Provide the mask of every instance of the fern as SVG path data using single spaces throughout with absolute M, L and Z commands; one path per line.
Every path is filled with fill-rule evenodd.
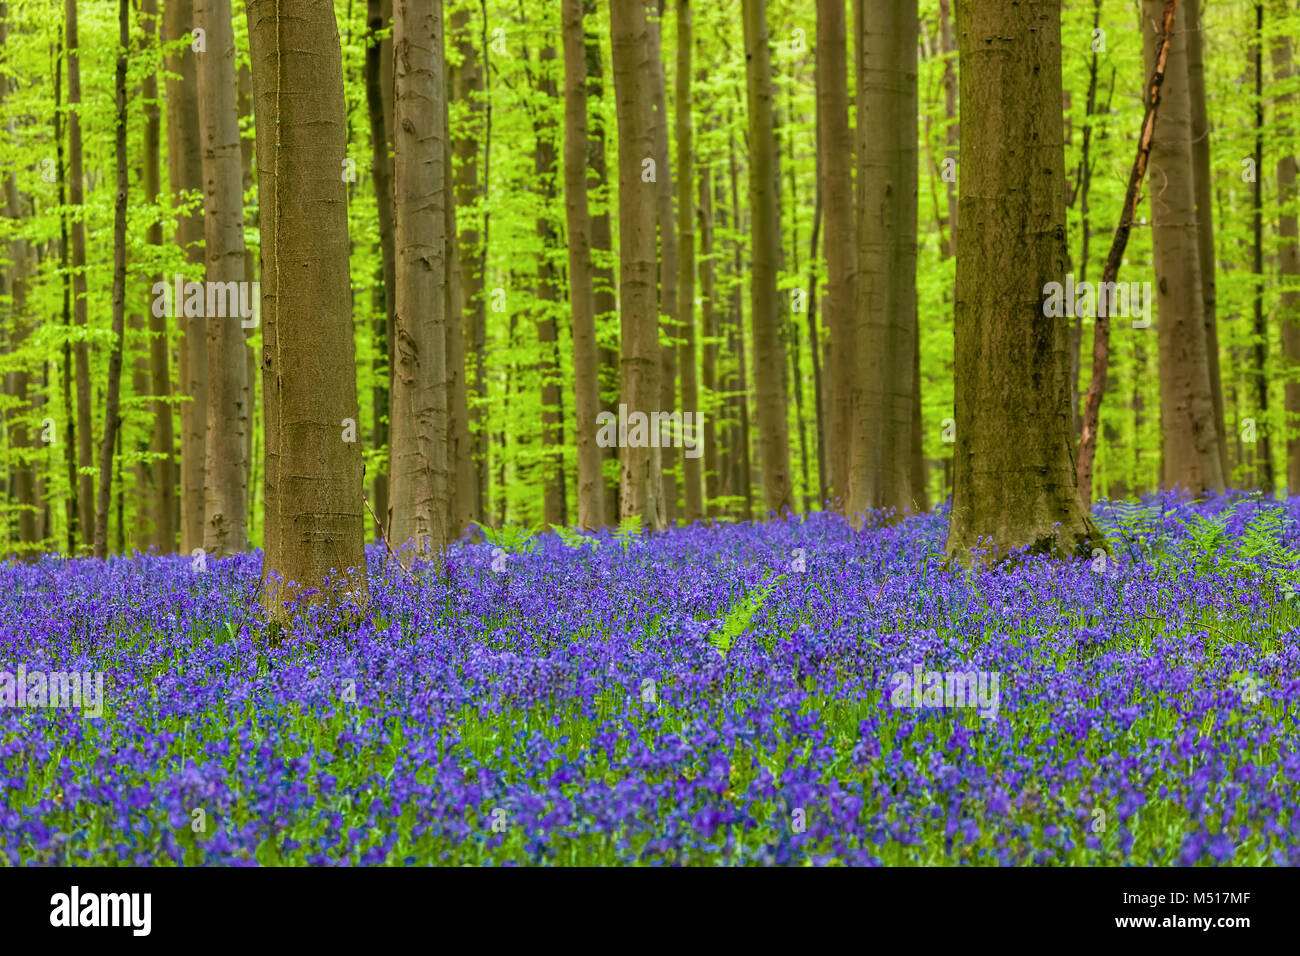
M 725 658 L 734 644 L 735 639 L 747 629 L 753 617 L 765 603 L 769 595 L 779 582 L 785 579 L 786 575 L 781 574 L 748 594 L 729 610 L 721 629 L 710 637 L 710 642 Z
M 509 552 L 523 553 L 533 551 L 536 545 L 533 531 L 524 526 L 508 522 L 495 529 L 489 526 L 475 522 L 489 544 Z
M 620 545 L 625 553 L 629 550 L 631 540 L 640 534 L 642 527 L 642 518 L 638 513 L 622 519 L 614 534 L 615 539 Z
M 594 551 L 600 547 L 600 539 L 583 533 L 576 528 L 572 529 L 559 525 L 553 525 L 552 529 L 560 538 L 563 544 L 569 548 L 580 549 L 588 546 Z

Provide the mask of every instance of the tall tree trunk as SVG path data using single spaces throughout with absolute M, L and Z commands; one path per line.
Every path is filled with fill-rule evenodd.
M 1262 201 L 1264 122 L 1262 64 L 1264 37 L 1264 9 L 1262 1 L 1255 4 L 1256 30 L 1254 49 L 1255 99 L 1255 172 L 1253 194 L 1253 232 L 1255 285 L 1254 308 L 1254 362 L 1256 418 L 1262 425 L 1257 440 L 1257 480 L 1262 491 L 1271 497 L 1275 489 L 1270 437 L 1271 422 L 1268 381 L 1269 330 L 1266 323 L 1264 309 Z M 1212 395 L 1216 401 L 1216 420 L 1221 444 L 1224 478 L 1228 478 L 1221 395 L 1218 385 L 1217 334 L 1212 337 L 1213 325 L 1207 316 L 1207 349 L 1215 349 L 1209 361 Z M 1194 0 L 1188 14 L 1196 8 Z M 1196 132 L 1194 109 L 1193 134 Z M 1192 34 L 1199 40 L 1199 31 Z M 1211 236 L 1211 262 L 1213 261 Z
M 749 191 L 752 220 L 752 265 L 751 310 L 760 448 L 765 509 L 780 516 L 793 506 L 786 399 L 788 392 L 785 349 L 780 334 L 782 320 L 777 288 L 781 235 L 779 207 L 779 172 L 772 106 L 772 79 L 765 0 L 744 0 L 743 6 L 750 155 Z
M 1217 324 L 1216 260 L 1211 188 L 1212 184 L 1210 137 L 1203 59 L 1203 32 L 1201 0 L 1185 0 L 1187 23 L 1187 64 L 1190 104 L 1192 160 L 1197 221 L 1197 247 L 1202 286 L 1203 317 L 1211 394 L 1217 431 L 1220 468 L 1226 481 L 1229 474 L 1224 404 L 1221 378 Z M 1257 167 L 1256 185 L 1261 181 Z M 1265 443 L 1268 432 L 1264 429 Z
M 701 164 L 698 184 L 700 220 L 700 265 L 702 350 L 701 365 L 705 417 L 703 429 L 704 453 L 705 502 L 708 517 L 717 517 L 720 513 L 716 501 L 721 489 L 722 460 L 718 443 L 717 420 L 721 404 L 718 400 L 719 387 L 717 370 L 718 334 L 714 255 L 714 230 L 712 162 L 706 161 Z
M 574 364 L 574 398 L 578 480 L 577 489 L 578 521 L 581 528 L 599 528 L 604 519 L 600 449 L 596 442 L 599 403 L 598 360 L 591 253 L 590 222 L 587 195 L 587 89 L 585 41 L 581 0 L 563 0 L 562 34 L 564 47 L 566 129 L 564 151 L 565 197 Z
M 28 428 L 23 417 L 29 414 L 29 373 L 25 359 L 17 369 L 6 376 L 6 391 L 16 402 L 6 414 L 11 452 L 14 458 L 11 477 L 14 501 L 18 508 L 18 541 L 21 546 L 20 555 L 24 560 L 34 560 L 38 541 L 37 520 L 40 509 L 31 458 L 32 450 Z M 6 217 L 12 221 L 15 237 L 9 243 L 9 292 L 12 318 L 10 343 L 13 350 L 18 350 L 30 333 L 27 311 L 27 241 L 18 235 L 23 214 L 15 174 L 11 171 L 4 177 L 3 194 Z M 5 69 L 11 69 L 13 60 L 7 49 L 8 4 L 0 2 L 0 50 L 5 52 Z M 0 105 L 8 95 L 8 80 L 5 71 L 0 71 Z M 14 136 L 16 125 L 12 116 L 9 121 L 9 135 Z
M 892 509 L 896 518 L 915 508 L 911 487 L 911 453 L 913 410 L 913 356 L 916 317 L 917 117 L 916 57 L 918 24 L 916 0 L 858 0 L 858 262 L 855 354 L 860 385 L 853 414 L 849 475 L 848 515 L 855 517 L 874 509 Z
M 668 131 L 665 72 L 662 55 L 662 21 L 666 0 L 658 0 L 657 9 L 649 26 L 652 141 L 656 172 L 655 180 L 659 245 L 659 276 L 658 309 L 664 337 L 670 341 L 661 347 L 661 370 L 658 408 L 668 413 L 679 408 L 676 392 L 677 376 L 677 350 L 672 343 L 678 336 L 678 298 L 680 259 L 674 212 L 674 195 Z M 680 451 L 661 452 L 660 461 L 666 522 L 672 524 L 678 520 L 677 457 Z M 662 436 L 659 443 L 666 446 L 668 436 Z
M 371 171 L 376 200 L 381 266 L 381 284 L 377 287 L 376 300 L 379 311 L 374 324 L 375 355 L 373 361 L 375 380 L 372 390 L 374 424 L 372 439 L 374 448 L 389 451 L 389 384 L 391 379 L 389 357 L 394 318 L 395 288 L 395 269 L 392 176 L 392 164 L 389 154 L 391 131 L 388 125 L 383 80 L 385 72 L 384 53 L 391 55 L 391 40 L 380 40 L 377 35 L 391 25 L 391 4 L 378 0 L 368 0 L 367 9 L 368 38 L 364 66 L 366 97 L 372 150 Z M 381 465 L 373 477 L 373 510 L 382 520 L 388 513 L 388 467 Z
M 175 303 L 177 326 L 181 333 L 179 364 L 181 450 L 179 515 L 181 552 L 188 555 L 203 545 L 204 468 L 207 397 L 206 328 L 201 320 L 185 318 L 182 303 Z M 164 60 L 169 182 L 172 196 L 203 189 L 202 151 L 199 132 L 196 54 L 189 45 L 174 43 L 187 34 L 194 23 L 193 0 L 168 0 L 163 7 L 164 36 L 174 51 Z M 204 221 L 200 208 L 178 215 L 175 238 L 187 261 L 186 279 L 199 280 L 203 259 Z
M 119 395 L 124 343 L 128 180 L 127 149 L 127 91 L 126 84 L 129 37 L 129 0 L 119 0 L 118 20 L 119 32 L 115 71 L 115 101 L 116 105 L 115 146 L 116 188 L 114 220 L 114 272 L 112 296 L 112 320 L 113 346 L 110 354 L 106 392 L 104 431 L 100 452 L 98 497 L 94 534 L 94 555 L 102 560 L 108 555 L 108 523 L 113 474 L 114 452 L 121 423 L 119 415 Z
M 444 183 L 446 222 L 445 232 L 447 281 L 445 286 L 446 312 L 445 336 L 446 344 L 448 426 L 448 464 L 447 479 L 450 484 L 446 492 L 450 538 L 457 539 L 467 530 L 475 519 L 476 484 L 468 405 L 465 321 L 465 300 L 463 296 L 456 210 L 456 189 L 449 109 L 443 109 L 443 143 L 445 164 Z M 450 89 L 450 68 L 443 89 Z
M 993 547 L 1000 558 L 1020 547 L 1066 555 L 1089 554 L 1097 533 L 1078 499 L 1071 450 L 1066 324 L 1043 315 L 1042 289 L 1063 274 L 1067 260 L 1061 79 L 1060 0 L 991 0 L 957 7 L 960 95 L 964 116 L 960 153 L 961 178 L 954 324 L 956 437 L 953 502 L 947 544 L 949 558 L 967 564 L 973 547 Z
M 147 500 L 146 507 L 152 527 L 148 541 L 165 553 L 176 550 L 176 476 L 172 406 L 167 400 L 171 396 L 170 357 L 168 318 L 165 311 L 156 316 L 151 308 L 149 318 L 149 394 L 154 397 L 152 436 L 150 449 L 155 457 L 148 466 Z M 142 80 L 145 117 L 144 132 L 143 182 L 147 202 L 156 202 L 160 192 L 161 115 L 156 72 L 150 71 Z M 142 0 L 142 24 L 145 35 L 151 43 L 160 39 L 157 0 Z M 154 222 L 148 227 L 146 237 L 150 246 L 161 247 L 163 240 L 162 223 Z M 165 280 L 160 273 L 151 277 L 151 284 Z
M 655 157 L 651 113 L 653 102 L 651 28 L 647 21 L 653 0 L 611 3 L 610 26 L 618 127 L 621 357 L 621 401 L 632 412 L 650 413 L 660 400 L 661 355 L 659 347 L 655 284 L 656 184 L 642 180 L 643 160 Z M 659 448 L 629 441 L 621 450 L 620 518 L 639 517 L 645 529 L 660 529 L 666 526 Z
M 606 202 L 591 218 L 591 245 L 593 252 L 594 307 L 598 331 L 602 320 L 617 316 L 611 231 L 610 202 Z M 591 26 L 596 20 L 596 0 L 583 0 L 588 103 L 600 104 L 604 98 L 603 71 L 599 35 Z M 606 159 L 604 119 L 600 111 L 594 111 L 589 120 L 588 141 L 589 164 L 595 188 L 608 198 L 613 192 L 609 187 Z M 617 465 L 620 450 L 612 444 L 600 449 L 604 482 L 603 504 L 605 524 L 611 526 L 618 524 L 620 480 L 617 467 L 611 468 L 603 463 L 612 461 Z M 618 348 L 600 346 L 601 410 L 618 416 L 619 359 Z
M 831 343 L 831 390 L 829 460 L 831 496 L 840 508 L 846 508 L 849 479 L 849 434 L 861 424 L 854 421 L 854 410 L 859 402 L 856 393 L 860 388 L 855 350 L 857 250 L 852 169 L 854 152 L 848 117 L 846 30 L 845 6 L 842 0 L 818 0 L 817 23 L 816 75 L 821 186 L 825 202 L 825 237 L 823 242 L 828 284 L 823 305 Z
M 678 357 L 682 411 L 696 416 L 694 440 L 698 443 L 702 437 L 698 417 L 701 412 L 696 360 L 696 343 L 694 313 L 695 291 L 695 225 L 693 147 L 691 106 L 692 52 L 692 15 L 689 0 L 676 0 L 676 74 L 675 78 L 676 118 L 678 243 L 680 259 L 680 282 L 678 287 L 677 316 L 681 338 Z M 702 456 L 684 455 L 682 461 L 684 489 L 684 520 L 689 525 L 704 517 L 702 474 Z
M 398 546 L 411 542 L 440 556 L 448 541 L 446 490 L 448 437 L 445 285 L 447 281 L 443 130 L 445 105 L 442 1 L 397 0 L 394 7 L 395 131 L 396 372 L 392 394 L 390 509 L 391 540 Z
M 1300 293 L 1292 289 L 1280 293 L 1279 312 L 1285 377 L 1286 465 L 1286 482 L 1288 495 L 1300 494 L 1300 433 L 1294 433 L 1292 423 L 1300 418 L 1300 322 Z M 1300 223 L 1294 210 L 1297 196 L 1297 161 L 1294 151 L 1288 147 L 1277 160 L 1279 267 L 1284 282 L 1294 283 L 1300 274 Z M 1271 49 L 1274 82 L 1279 91 L 1275 97 L 1275 113 L 1279 138 L 1284 143 L 1293 143 L 1296 95 L 1286 91 L 1296 73 L 1291 38 L 1283 31 L 1274 40 Z M 1282 20 L 1289 12 L 1287 0 L 1274 0 L 1274 17 Z
M 738 168 L 736 144 L 733 137 L 729 142 L 729 179 L 733 236 L 733 266 L 734 270 L 731 305 L 730 352 L 736 357 L 737 369 L 732 390 L 734 398 L 734 418 L 737 424 L 733 431 L 734 439 L 731 443 L 733 467 L 732 490 L 743 498 L 744 505 L 739 515 L 746 521 L 753 519 L 754 509 L 750 441 L 749 384 L 743 323 L 743 291 L 744 281 L 742 244 L 741 211 L 738 186 Z M 783 361 L 777 365 L 784 370 Z M 732 127 L 731 116 L 727 126 Z M 782 387 L 782 400 L 785 393 Z
M 89 348 L 85 335 L 88 305 L 87 300 L 85 218 L 81 116 L 81 88 L 77 14 L 77 0 L 65 0 L 65 19 L 67 35 L 69 170 L 69 201 L 76 210 L 72 220 L 73 317 L 75 325 L 82 331 L 73 348 L 75 366 L 77 415 L 78 517 L 83 546 L 92 544 L 96 511 L 95 501 Z
M 62 325 L 66 335 L 62 350 L 60 373 L 64 414 L 64 466 L 66 470 L 67 491 L 65 509 L 67 555 L 77 554 L 77 540 L 81 531 L 76 464 L 76 428 L 72 396 L 72 310 L 73 286 L 70 265 L 70 250 L 64 153 L 62 82 L 63 43 L 61 34 L 53 55 L 53 82 L 54 94 L 53 129 L 55 142 L 60 217 L 60 271 L 62 275 Z
M 261 502 L 257 494 L 259 475 L 253 446 L 256 411 L 258 368 L 257 356 L 252 341 L 256 326 L 250 323 L 243 329 L 245 342 L 244 354 L 246 366 L 243 413 L 246 419 L 246 451 L 245 486 L 246 490 L 248 541 L 253 541 Z M 240 64 L 238 71 L 238 108 L 242 123 L 245 118 L 249 129 L 253 130 L 252 80 L 247 64 Z M 245 196 L 251 193 L 255 185 L 253 171 L 253 140 L 241 134 L 240 141 L 242 189 Z M 245 281 L 251 283 L 257 279 L 257 255 L 250 243 L 245 240 L 244 267 Z M 245 224 L 257 229 L 257 220 L 255 212 L 251 221 Z M 260 301 L 257 321 L 260 325 Z
M 339 158 L 346 153 L 346 120 L 340 43 L 332 7 L 309 0 L 249 0 L 247 7 L 256 118 L 261 247 L 264 413 L 266 444 L 263 587 L 267 609 L 283 620 L 285 602 L 300 596 L 315 601 L 332 598 L 345 582 L 361 603 L 366 597 L 363 515 L 363 469 L 360 443 L 347 441 L 346 422 L 359 420 L 350 294 L 345 184 L 340 175 Z
M 1150 159 L 1152 181 L 1163 185 L 1151 195 L 1153 254 L 1156 273 L 1162 428 L 1166 483 L 1198 495 L 1208 489 L 1224 489 L 1207 354 L 1203 293 L 1200 270 L 1191 135 L 1191 108 L 1188 84 L 1186 6 L 1177 10 L 1169 51 L 1169 62 L 1161 93 L 1160 121 L 1155 128 Z M 1147 74 L 1151 74 L 1162 29 L 1164 0 L 1143 0 L 1144 51 Z
M 451 68 L 452 103 L 461 103 L 464 111 L 453 144 L 455 159 L 453 174 L 456 193 L 456 205 L 467 210 L 473 208 L 483 194 L 479 173 L 479 148 L 484 132 L 483 71 L 471 30 L 468 7 L 458 7 L 451 19 L 451 37 L 457 48 L 460 62 Z M 483 232 L 471 217 L 458 226 L 457 254 L 463 303 L 463 340 L 469 356 L 465 370 L 467 390 L 472 379 L 473 392 L 480 402 L 486 399 L 485 366 L 486 307 L 482 261 Z M 487 468 L 487 424 L 481 403 L 468 408 L 472 473 L 467 477 L 458 471 L 456 495 L 462 495 L 462 484 L 467 481 L 469 520 L 487 521 L 485 503 Z
M 243 297 L 245 254 L 243 220 L 241 150 L 237 104 L 237 80 L 230 0 L 194 0 L 195 24 L 206 31 L 206 51 L 198 59 L 197 73 L 204 184 L 205 264 L 209 290 L 225 287 L 231 307 L 222 308 L 222 294 L 209 292 L 206 303 L 208 408 L 205 433 L 204 550 L 215 557 L 227 556 L 247 548 L 247 472 L 246 345 L 237 302 Z

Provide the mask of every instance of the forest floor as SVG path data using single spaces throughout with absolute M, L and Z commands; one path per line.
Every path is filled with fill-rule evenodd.
M 362 606 L 311 610 L 273 645 L 255 613 L 260 554 L 195 565 L 179 556 L 5 564 L 0 573 L 0 741 L 0 852 L 13 864 L 431 863 L 1300 864 L 1300 498 L 1284 504 L 1233 496 L 1193 505 L 1165 496 L 1095 509 L 1117 552 L 1104 562 L 1038 560 L 970 572 L 943 568 L 943 513 L 857 532 L 829 513 L 759 525 L 698 526 L 659 534 L 510 534 L 452 548 L 443 577 L 418 566 L 410 577 L 378 548 L 370 549 L 370 593 Z M 99 711 L 49 705 L 59 673 L 104 674 Z

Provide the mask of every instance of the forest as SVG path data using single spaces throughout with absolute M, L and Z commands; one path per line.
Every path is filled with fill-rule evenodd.
M 1290 0 L 10 0 L 0 3 L 0 458 L 6 477 L 0 550 L 0 768 L 12 773 L 0 860 L 60 864 L 627 863 L 1145 865 L 1300 862 L 1300 684 L 1300 363 L 1300 84 L 1295 61 L 1300 9 Z M 236 746 L 263 720 L 287 776 Z M 70 707 L 68 677 L 101 677 L 93 718 Z M 112 757 L 116 783 L 86 796 L 108 753 L 132 738 L 153 743 Z

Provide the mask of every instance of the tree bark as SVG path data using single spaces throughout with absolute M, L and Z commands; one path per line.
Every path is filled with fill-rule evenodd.
M 1262 176 L 1264 147 L 1264 121 L 1262 61 L 1264 40 L 1264 8 L 1262 2 L 1255 2 L 1256 32 L 1254 48 L 1255 102 L 1255 173 L 1253 191 L 1253 220 L 1254 272 L 1256 277 L 1254 303 L 1254 341 L 1253 348 L 1254 368 L 1255 416 L 1261 426 L 1257 438 L 1257 478 L 1259 487 L 1266 495 L 1273 496 L 1275 487 L 1270 438 L 1271 420 L 1268 381 L 1269 332 L 1264 313 Z M 1207 316 L 1207 350 L 1215 350 L 1209 359 L 1212 395 L 1215 400 L 1216 420 L 1222 453 L 1221 458 L 1225 482 L 1229 476 L 1226 461 L 1225 429 L 1222 411 L 1222 399 L 1218 386 L 1217 335 L 1212 336 L 1213 326 Z M 1193 109 L 1193 131 L 1195 135 L 1195 109 Z M 1199 32 L 1192 32 L 1199 40 Z
M 112 323 L 113 343 L 109 361 L 105 408 L 104 431 L 100 450 L 98 495 L 94 534 L 94 555 L 103 560 L 108 555 L 108 523 L 113 474 L 114 452 L 121 423 L 119 416 L 120 383 L 123 358 L 125 307 L 128 170 L 127 161 L 127 93 L 126 84 L 129 37 L 129 0 L 119 0 L 118 22 L 119 32 L 115 71 L 115 96 L 116 108 L 115 141 L 116 190 L 114 220 L 114 273 L 112 295 Z
M 698 189 L 699 193 L 700 241 L 701 328 L 702 332 L 701 367 L 703 394 L 702 408 L 706 415 L 703 428 L 704 452 L 705 505 L 708 517 L 717 517 L 720 511 L 716 503 L 721 488 L 722 460 L 718 443 L 717 419 L 721 404 L 718 400 L 719 387 L 717 370 L 718 336 L 714 255 L 714 229 L 712 163 L 706 160 L 700 166 Z
M 359 420 L 350 293 L 345 185 L 338 160 L 346 153 L 346 117 L 340 44 L 332 7 L 309 0 L 249 0 L 247 6 L 256 117 L 261 249 L 264 410 L 266 475 L 263 592 L 267 610 L 283 621 L 286 601 L 329 601 L 346 585 L 362 603 L 366 596 L 363 515 L 363 470 L 360 444 L 346 440 L 345 422 Z
M 621 358 L 621 400 L 630 411 L 652 412 L 660 398 L 661 361 L 655 286 L 656 184 L 642 180 L 643 161 L 654 157 L 652 106 L 653 102 L 650 27 L 647 20 L 652 0 L 611 3 L 610 26 L 618 128 Z M 620 449 L 620 519 L 639 518 L 646 530 L 666 527 L 659 448 L 629 444 Z
M 1289 496 L 1300 492 L 1300 432 L 1293 438 L 1293 422 L 1300 418 L 1300 335 L 1300 292 L 1288 290 L 1281 293 L 1279 301 L 1279 316 L 1286 385 L 1284 398 L 1286 429 L 1286 483 Z M 1300 275 L 1300 221 L 1294 211 L 1297 195 L 1297 160 L 1293 151 L 1284 151 L 1277 161 L 1279 269 L 1284 282 L 1295 282 L 1295 277 Z M 1280 33 L 1272 44 L 1271 55 L 1275 85 L 1279 92 L 1274 96 L 1279 138 L 1283 143 L 1290 143 L 1295 128 L 1294 113 L 1296 94 L 1285 91 L 1296 72 L 1291 39 L 1286 33 Z M 1288 13 L 1288 0 L 1274 0 L 1274 15 L 1280 19 Z
M 873 509 L 891 509 L 895 519 L 916 508 L 911 489 L 911 458 L 916 307 L 917 131 L 917 9 L 915 0 L 858 0 L 858 258 L 855 361 L 859 387 L 851 425 L 848 515 L 854 519 Z
M 954 326 L 956 436 L 953 502 L 946 550 L 951 560 L 969 564 L 973 547 L 992 548 L 997 558 L 1019 548 L 1062 555 L 1089 555 L 1096 532 L 1078 498 L 1071 449 L 1066 323 L 1043 315 L 1042 290 L 1047 282 L 1058 280 L 1066 268 L 1063 125 L 1061 119 L 1060 0 L 991 0 L 957 7 L 960 91 L 964 115 L 960 153 L 959 220 Z
M 445 287 L 446 311 L 445 335 L 446 343 L 448 428 L 447 500 L 449 537 L 456 540 L 467 530 L 475 519 L 474 505 L 476 488 L 468 409 L 465 317 L 456 211 L 456 189 L 449 109 L 443 109 L 443 143 L 445 167 L 444 181 L 445 232 L 447 281 Z M 443 89 L 450 89 L 450 69 Z
M 681 339 L 678 357 L 682 411 L 697 415 L 694 440 L 698 442 L 702 437 L 698 421 L 701 408 L 697 370 L 694 310 L 695 294 L 695 226 L 693 144 L 691 106 L 692 54 L 693 39 L 690 0 L 678 0 L 676 7 L 676 74 L 675 78 L 676 118 L 678 247 L 680 258 L 680 277 L 676 310 Z M 684 455 L 682 460 L 684 520 L 689 525 L 704 517 L 702 474 L 702 458 Z
M 780 260 L 779 172 L 772 108 L 773 91 L 765 0 L 744 0 L 743 7 L 750 155 L 749 186 L 752 223 L 752 258 L 751 313 L 761 462 L 765 509 L 779 517 L 794 506 L 789 456 L 786 356 L 781 336 L 781 308 L 777 290 L 777 276 Z
M 1161 94 L 1160 122 L 1155 127 L 1150 159 L 1152 181 L 1162 185 L 1151 194 L 1153 253 L 1156 274 L 1162 430 L 1166 484 L 1199 495 L 1209 489 L 1224 489 L 1208 362 L 1196 219 L 1195 182 L 1192 160 L 1191 115 L 1187 63 L 1186 6 L 1177 10 L 1169 50 L 1169 62 Z M 1162 31 L 1164 0 L 1143 0 L 1144 55 L 1148 76 L 1152 73 Z
M 845 4 L 840 0 L 817 0 L 817 28 L 816 73 L 821 184 L 825 205 L 825 233 L 823 245 L 827 268 L 827 286 L 823 306 L 831 342 L 831 392 L 828 467 L 830 471 L 830 493 L 838 508 L 847 508 L 849 480 L 848 436 L 854 427 L 854 409 L 858 403 L 857 392 L 860 387 L 855 350 L 857 244 L 852 168 L 854 152 L 848 117 L 846 34 Z
M 564 152 L 565 197 L 574 364 L 574 401 L 578 480 L 577 489 L 578 523 L 581 528 L 599 528 L 604 518 L 600 449 L 596 442 L 599 402 L 598 361 L 592 269 L 587 164 L 588 144 L 586 54 L 581 0 L 563 0 L 562 34 L 564 49 L 566 130 Z
M 205 262 L 208 291 L 206 306 L 208 404 L 205 433 L 204 498 L 204 551 L 220 558 L 247 548 L 247 426 L 245 341 L 237 304 L 240 292 L 228 296 L 235 308 L 222 308 L 222 295 L 212 293 L 214 288 L 237 289 L 245 282 L 241 152 L 238 117 L 234 38 L 229 0 L 194 0 L 195 25 L 206 31 L 206 51 L 198 59 L 197 73 L 204 187 Z

